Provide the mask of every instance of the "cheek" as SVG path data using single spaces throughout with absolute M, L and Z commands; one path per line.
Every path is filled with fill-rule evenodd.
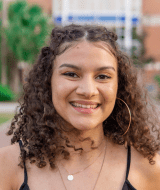
M 58 105 L 59 106 L 65 102 L 71 90 L 67 84 L 62 81 L 57 79 L 57 80 L 55 79 L 53 83 L 52 81 L 52 101 L 54 105 Z
M 60 97 L 59 95 L 61 95 L 61 88 L 62 90 L 61 82 L 58 86 L 58 81 L 56 79 L 52 78 L 51 89 L 52 87 L 52 101 L 54 105 L 56 104 Z
M 54 84 L 56 85 L 52 84 L 54 85 L 52 88 L 52 100 L 54 105 L 59 103 L 60 105 L 60 101 L 61 102 L 63 98 L 64 92 L 62 93 L 63 86 L 62 85 L 58 85 Z
M 118 88 L 118 82 L 119 81 L 115 80 L 112 86 L 112 90 L 111 90 L 114 97 L 116 97 Z
M 52 84 L 51 82 L 52 88 L 52 93 L 54 94 L 58 94 L 56 93 L 60 94 L 61 94 L 61 93 L 64 88 L 64 84 L 63 86 L 64 83 L 59 79 L 60 78 L 55 75 L 52 79 Z
M 111 101 L 116 98 L 117 92 L 117 84 L 113 84 L 115 85 L 107 85 L 106 88 L 103 88 L 103 94 L 106 101 Z

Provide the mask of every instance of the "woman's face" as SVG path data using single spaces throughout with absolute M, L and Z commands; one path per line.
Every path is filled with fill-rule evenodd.
M 103 122 L 111 113 L 114 107 L 116 98 L 118 85 L 117 68 L 117 61 L 106 45 L 102 42 L 94 42 L 81 41 L 83 42 L 78 42 L 65 51 L 64 53 L 56 57 L 54 63 L 53 74 L 51 80 L 52 96 L 52 100 L 55 108 L 59 115 L 66 121 L 68 125 L 75 128 L 79 130 L 89 130 L 98 127 L 102 127 Z

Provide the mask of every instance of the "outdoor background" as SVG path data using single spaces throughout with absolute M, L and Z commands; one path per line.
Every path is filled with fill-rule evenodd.
M 118 36 L 118 43 L 121 49 L 126 52 L 132 58 L 134 63 L 138 70 L 139 76 L 138 81 L 144 84 L 157 108 L 160 109 L 160 27 L 160 0 L 74 0 L 0 0 L 0 148 L 6 146 L 10 145 L 10 141 L 11 137 L 6 136 L 5 133 L 10 124 L 12 119 L 19 108 L 18 100 L 23 93 L 23 86 L 25 83 L 25 78 L 35 62 L 40 49 L 48 43 L 49 36 L 53 28 L 58 25 L 65 25 L 71 23 L 83 24 L 88 23 L 97 23 L 100 25 L 104 25 L 109 29 L 115 32 Z

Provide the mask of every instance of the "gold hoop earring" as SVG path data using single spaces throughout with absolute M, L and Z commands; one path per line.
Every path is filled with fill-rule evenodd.
M 126 106 L 128 110 L 130 118 L 128 127 L 124 134 L 121 136 L 124 136 L 128 131 L 130 127 L 131 121 L 131 112 L 126 102 L 123 100 L 119 98 L 116 98 L 122 101 Z

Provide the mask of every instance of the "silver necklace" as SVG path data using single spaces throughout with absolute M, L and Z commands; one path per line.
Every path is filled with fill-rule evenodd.
M 103 151 L 103 149 L 98 156 L 94 161 L 94 162 L 93 162 L 85 168 L 77 172 L 71 174 L 69 171 L 68 173 L 68 171 L 64 166 L 61 162 L 61 164 L 65 170 L 66 170 L 68 174 L 67 178 L 70 182 L 71 181 L 74 179 L 74 176 L 72 176 L 83 171 L 93 164 L 98 158 L 99 158 Z M 105 148 L 105 147 L 104 146 L 104 148 Z
M 106 153 L 106 145 L 105 147 L 105 151 L 103 161 L 99 172 L 94 186 L 93 189 L 94 190 L 96 186 L 98 180 L 102 169 L 103 167 L 104 162 Z M 57 165 L 61 178 L 64 186 L 66 190 L 67 190 L 67 189 L 64 182 L 60 171 L 58 165 Z

